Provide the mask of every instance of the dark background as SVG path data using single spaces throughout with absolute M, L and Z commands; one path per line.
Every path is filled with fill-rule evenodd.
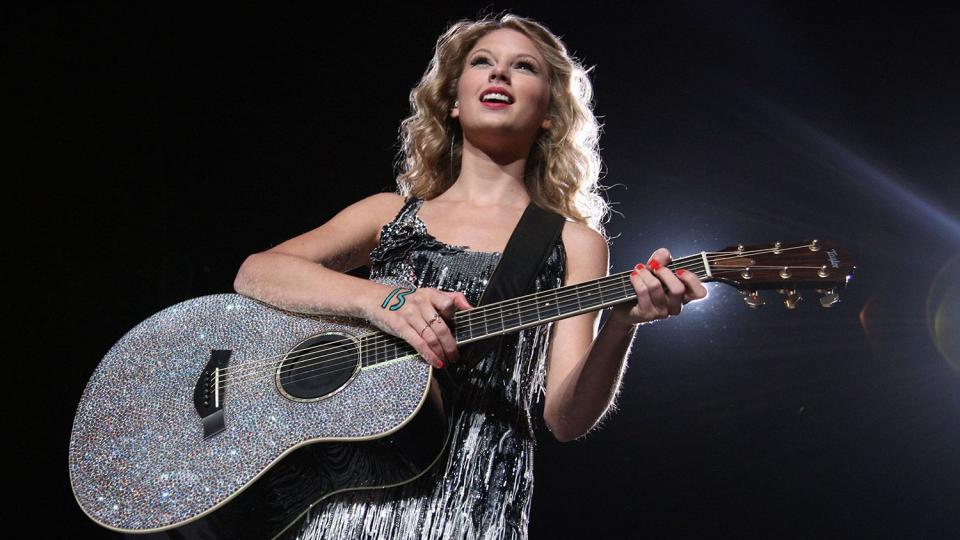
M 15 9 L 3 17 L 2 54 L 10 151 L 7 204 L 14 222 L 7 280 L 23 321 L 7 328 L 25 352 L 10 359 L 7 413 L 20 495 L 39 527 L 66 527 L 74 535 L 106 535 L 83 515 L 70 494 L 66 453 L 72 418 L 87 379 L 109 347 L 133 326 L 164 307 L 195 296 L 231 291 L 235 272 L 245 257 L 319 225 L 341 208 L 371 193 L 392 190 L 398 125 L 408 110 L 407 93 L 423 73 L 437 37 L 450 21 L 504 8 L 545 22 L 592 70 L 610 197 L 619 213 L 610 220 L 613 271 L 625 270 L 662 245 L 679 255 L 736 244 L 831 238 L 850 249 L 859 268 L 834 309 L 822 310 L 811 293 L 796 311 L 785 311 L 773 294 L 761 310 L 747 310 L 733 288 L 712 285 L 709 300 L 687 308 L 681 317 L 640 328 L 616 412 L 583 441 L 563 445 L 540 433 L 531 537 L 810 537 L 843 536 L 955 538 L 960 536 L 960 325 L 958 321 L 960 253 L 960 50 L 950 9 L 880 8 L 873 4 L 641 3 L 599 5 L 525 3 L 411 4 L 376 8 L 358 3 L 284 11 L 232 7 L 104 7 L 80 3 Z

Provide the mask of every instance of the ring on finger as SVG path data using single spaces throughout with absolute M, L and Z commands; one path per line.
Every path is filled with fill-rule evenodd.
M 439 313 L 435 313 L 434 316 L 423 329 L 419 333 L 421 337 L 426 330 L 427 329 L 431 327 L 433 323 L 437 321 L 440 317 Z

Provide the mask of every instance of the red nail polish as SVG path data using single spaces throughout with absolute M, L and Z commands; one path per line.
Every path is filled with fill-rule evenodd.
M 437 362 L 437 367 L 442 369 L 444 366 L 444 365 L 443 361 L 438 359 Z
M 636 277 L 638 274 L 639 273 L 635 270 L 631 271 L 631 277 Z
M 654 271 L 658 270 L 662 267 L 661 266 L 659 262 L 655 260 L 651 260 L 648 262 L 648 266 Z
M 681 276 L 687 271 L 685 270 L 681 268 L 682 269 L 679 269 L 675 272 L 677 276 Z
M 635 267 L 635 268 L 637 271 L 642 270 L 645 268 L 643 264 L 638 263 Z

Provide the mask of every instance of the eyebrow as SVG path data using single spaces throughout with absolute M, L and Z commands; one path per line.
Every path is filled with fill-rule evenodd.
M 534 61 L 539 68 L 542 64 L 534 56 L 527 53 L 521 53 L 516 56 L 519 57 L 525 57 L 530 59 Z M 485 48 L 480 48 L 473 51 L 470 56 L 472 56 L 480 52 L 485 52 L 495 57 L 497 56 L 491 51 Z

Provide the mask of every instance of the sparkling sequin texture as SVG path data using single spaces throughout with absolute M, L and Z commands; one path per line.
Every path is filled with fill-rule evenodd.
M 481 538 L 485 539 L 526 538 L 533 485 L 533 440 L 531 408 L 542 394 L 545 378 L 545 356 L 551 324 L 524 330 L 506 338 L 502 356 L 492 352 L 464 375 L 467 381 L 459 400 L 462 412 L 455 422 L 450 451 L 446 459 L 419 480 L 400 487 L 383 490 L 335 495 L 314 508 L 295 537 L 299 539 L 386 538 Z M 401 279 L 422 287 L 461 292 L 476 306 L 501 254 L 469 251 L 467 247 L 446 245 L 430 235 L 416 214 L 423 200 L 410 198 L 395 220 L 383 227 L 379 244 L 371 254 L 371 279 Z M 536 281 L 537 291 L 562 286 L 566 256 L 559 240 Z
M 242 296 L 230 294 L 201 297 L 167 308 L 131 330 L 108 352 L 89 381 L 76 414 L 69 450 L 69 470 L 74 493 L 83 510 L 95 521 L 115 529 L 147 531 L 192 518 L 245 487 L 287 450 L 310 440 L 328 437 L 375 437 L 399 424 L 416 410 L 422 397 L 403 389 L 426 388 L 430 368 L 414 357 L 391 364 L 391 369 L 365 368 L 343 390 L 322 401 L 307 404 L 288 401 L 278 393 L 264 359 L 278 358 L 306 336 L 327 331 L 361 335 L 373 330 L 355 320 L 330 317 L 321 319 L 289 315 Z M 212 349 L 233 349 L 229 368 L 247 375 L 226 390 L 225 430 L 206 441 L 193 402 L 193 389 Z

